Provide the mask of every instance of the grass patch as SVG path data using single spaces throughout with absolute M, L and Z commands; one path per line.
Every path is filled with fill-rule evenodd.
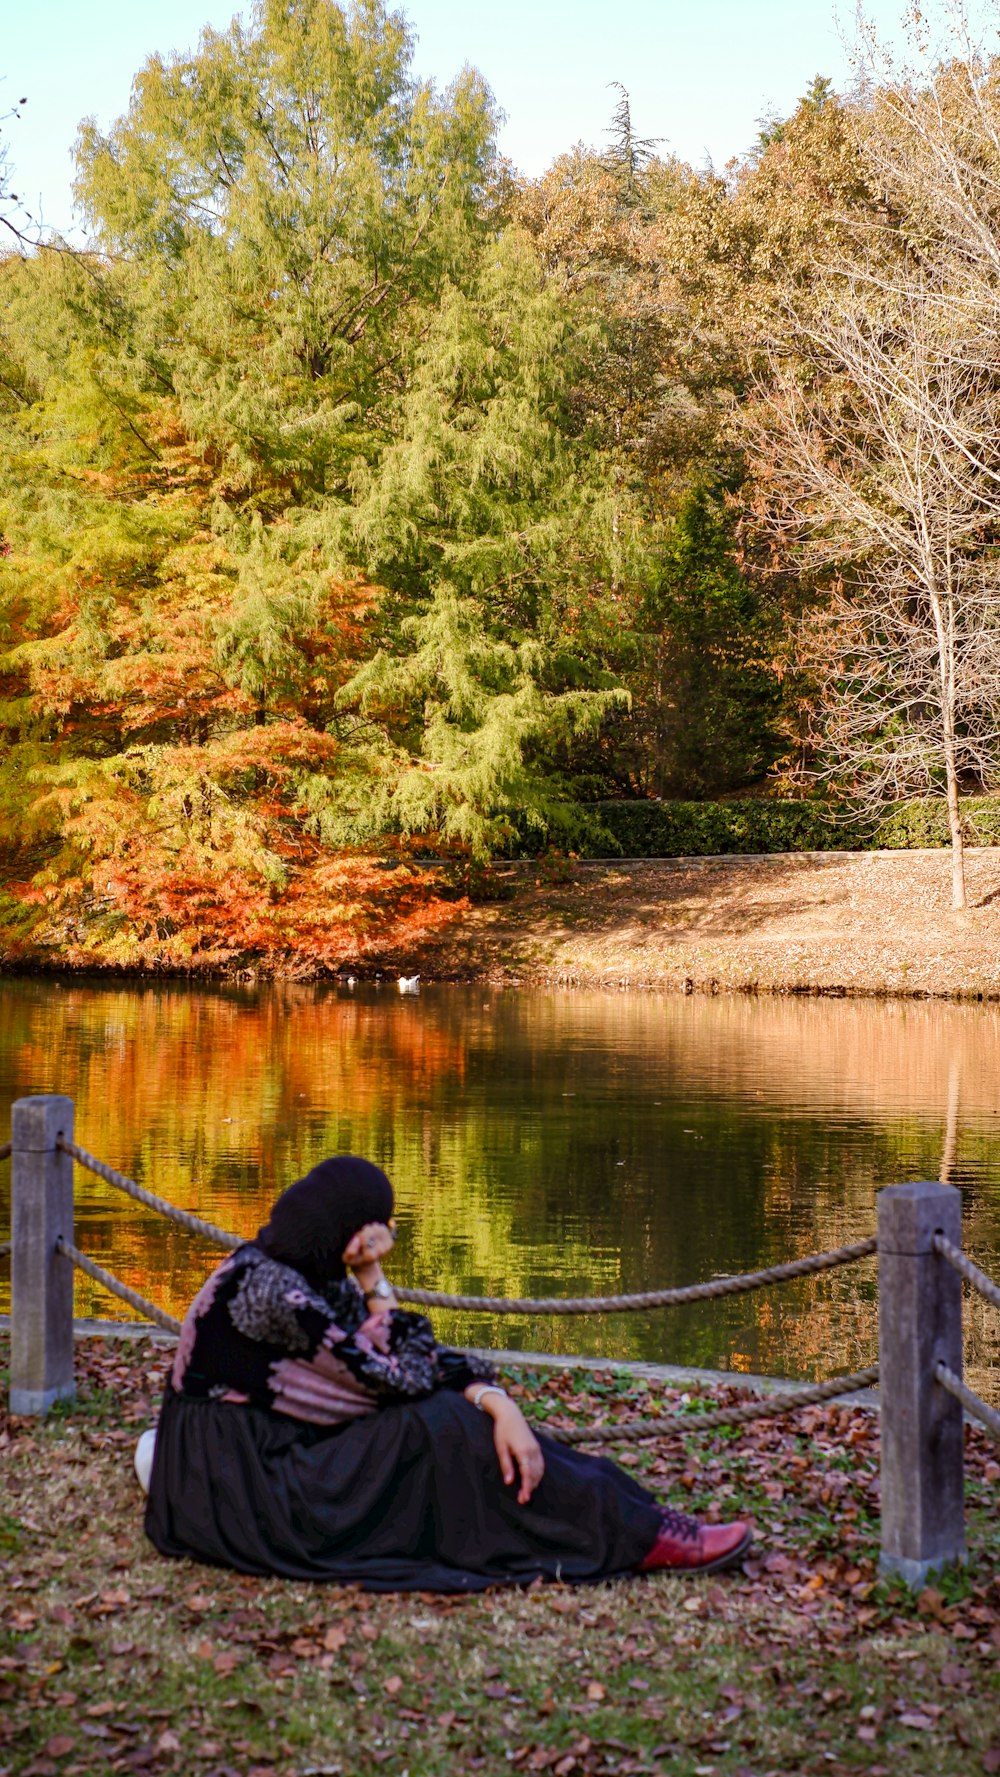
M 349 1777 L 381 1768 L 395 1777 L 440 1777 L 453 1772 L 554 1772 L 557 1777 L 619 1777 L 660 1772 L 723 1777 L 807 1772 L 930 1773 L 1000 1772 L 1000 1552 L 994 1447 L 968 1434 L 970 1565 L 916 1597 L 877 1576 L 877 1418 L 858 1410 L 815 1408 L 747 1430 L 686 1435 L 616 1453 L 667 1501 L 714 1516 L 751 1515 L 759 1541 L 743 1571 L 698 1582 L 662 1576 L 593 1588 L 550 1587 L 456 1599 L 424 1594 L 374 1598 L 349 1588 L 246 1579 L 228 1572 L 162 1560 L 145 1541 L 130 1455 L 138 1432 L 153 1416 L 166 1362 L 162 1348 L 92 1341 L 80 1346 L 80 1400 L 44 1422 L 0 1421 L 0 1772 L 35 1777 L 121 1771 L 199 1777 Z M 555 1435 L 567 1424 L 677 1408 L 679 1391 L 616 1376 L 560 1371 L 541 1381 L 512 1377 Z

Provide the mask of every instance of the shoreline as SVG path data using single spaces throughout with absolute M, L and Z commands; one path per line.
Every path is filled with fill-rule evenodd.
M 737 1389 L 753 1397 L 790 1392 L 810 1384 L 796 1379 L 731 1370 L 710 1369 L 619 1358 L 600 1359 L 573 1354 L 468 1346 L 469 1351 L 506 1369 L 523 1369 L 600 1375 L 612 1372 L 639 1382 L 657 1383 L 675 1388 L 705 1390 L 724 1388 Z M 73 1340 L 100 1339 L 128 1341 L 146 1340 L 154 1347 L 174 1347 L 179 1335 L 165 1330 L 150 1321 L 121 1321 L 75 1318 Z M 832 1398 L 834 1405 L 880 1410 L 877 1386 Z M 0 1338 L 11 1336 L 11 1314 L 0 1312 Z
M 941 850 L 751 854 L 652 860 L 567 860 L 554 881 L 551 870 L 529 861 L 497 865 L 498 899 L 472 905 L 451 924 L 406 948 L 362 946 L 334 967 L 288 967 L 282 958 L 248 957 L 231 967 L 134 968 L 90 956 L 70 962 L 52 954 L 0 955 L 0 979 L 11 976 L 142 983 L 177 981 L 234 986 L 334 984 L 350 975 L 360 983 L 394 986 L 396 974 L 420 974 L 425 985 L 462 984 L 509 988 L 982 1002 L 1000 1000 L 1000 848 L 969 848 L 966 857 L 970 907 L 959 915 L 950 908 L 950 854 Z

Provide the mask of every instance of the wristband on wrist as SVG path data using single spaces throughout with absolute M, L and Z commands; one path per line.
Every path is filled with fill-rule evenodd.
M 371 1287 L 363 1292 L 366 1303 L 373 1299 L 384 1300 L 392 1296 L 392 1287 L 384 1276 L 378 1279 Z
M 482 1402 L 485 1396 L 492 1393 L 508 1399 L 506 1390 L 501 1386 L 494 1384 L 485 1384 L 475 1390 L 472 1397 L 474 1406 L 479 1410 L 485 1412 Z

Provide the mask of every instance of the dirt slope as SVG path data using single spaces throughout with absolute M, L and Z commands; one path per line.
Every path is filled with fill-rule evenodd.
M 1000 997 L 1000 849 L 982 849 L 968 853 L 969 912 L 963 917 L 951 912 L 949 855 L 941 851 L 785 855 L 573 865 L 565 882 L 545 883 L 530 865 L 513 865 L 501 874 L 512 898 L 479 906 L 407 961 L 429 976 L 684 991 L 800 991 Z

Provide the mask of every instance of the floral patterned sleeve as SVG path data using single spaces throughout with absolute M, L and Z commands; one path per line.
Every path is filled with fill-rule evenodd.
M 354 1374 L 382 1398 L 415 1398 L 441 1388 L 461 1390 L 474 1380 L 494 1380 L 496 1371 L 486 1359 L 437 1345 L 428 1317 L 397 1308 L 369 1317 L 362 1293 L 351 1279 L 330 1286 L 325 1294 L 340 1327 L 348 1331 L 348 1340 L 336 1345 L 337 1357 L 348 1364 Z
M 353 1279 L 343 1280 L 321 1295 L 297 1272 L 248 1243 L 220 1265 L 197 1294 L 183 1325 L 172 1370 L 173 1389 L 184 1394 L 266 1407 L 315 1423 L 334 1424 L 375 1411 L 382 1404 L 425 1397 L 439 1388 L 461 1389 L 476 1377 L 493 1373 L 480 1361 L 437 1346 L 427 1317 L 400 1310 L 371 1315 Z
M 462 1391 L 474 1381 L 495 1382 L 497 1378 L 496 1368 L 489 1360 L 476 1353 L 438 1346 L 436 1354 L 436 1364 L 439 1387 Z
M 397 1311 L 370 1316 L 357 1286 L 349 1279 L 322 1295 L 312 1289 L 298 1272 L 263 1255 L 245 1269 L 239 1288 L 229 1302 L 230 1319 L 243 1335 L 283 1347 L 289 1357 L 313 1358 L 322 1348 L 328 1351 L 374 1398 L 417 1398 L 431 1393 L 437 1385 L 435 1363 L 436 1343 L 426 1317 Z

